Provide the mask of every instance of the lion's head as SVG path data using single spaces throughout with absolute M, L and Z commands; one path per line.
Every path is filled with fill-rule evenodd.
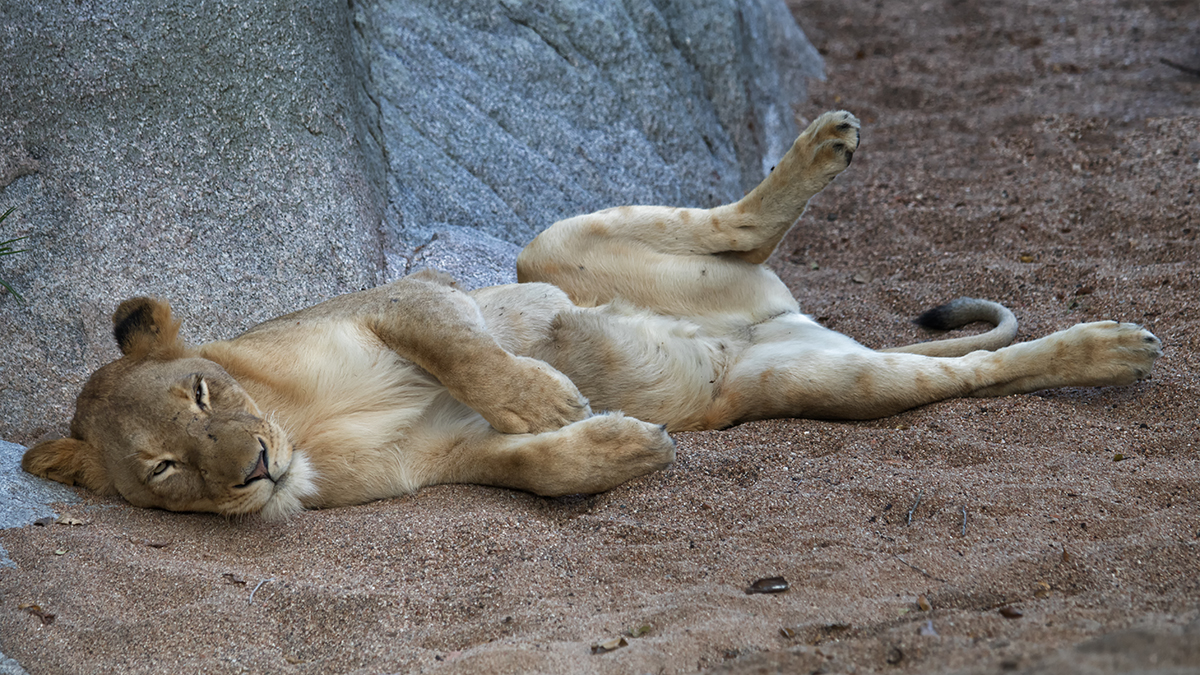
M 166 302 L 149 298 L 135 298 L 122 303 L 113 316 L 114 334 L 123 356 L 94 373 L 79 395 L 69 438 L 40 442 L 25 453 L 21 466 L 28 472 L 71 485 L 78 484 L 102 494 L 119 494 L 134 505 L 181 511 L 203 511 L 231 515 L 261 512 L 268 517 L 281 517 L 302 509 L 301 499 L 316 492 L 307 458 L 293 450 L 285 431 L 264 415 L 239 383 L 215 362 L 200 357 L 178 337 L 179 325 Z

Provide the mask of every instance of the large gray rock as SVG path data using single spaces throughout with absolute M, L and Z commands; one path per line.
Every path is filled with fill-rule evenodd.
M 22 668 L 18 662 L 0 652 L 0 675 L 28 675 L 27 671 Z
M 532 0 L 409 0 L 356 4 L 354 23 L 372 136 L 385 149 L 388 203 L 385 228 L 392 242 L 424 241 L 445 224 L 469 227 L 520 245 L 559 218 L 630 202 L 707 206 L 734 200 L 759 182 L 797 134 L 791 107 L 802 96 L 805 76 L 820 76 L 821 60 L 806 42 L 784 4 L 776 0 L 728 0 L 591 2 L 580 0 L 545 3 Z M 392 257 L 389 277 L 403 272 L 411 261 Z
M 804 96 L 803 78 L 820 74 L 820 59 L 801 35 L 782 0 L 628 0 L 613 3 L 453 0 L 167 3 L 54 0 L 0 4 L 0 208 L 17 207 L 0 237 L 29 234 L 29 252 L 0 259 L 0 275 L 26 295 L 26 306 L 0 293 L 0 437 L 29 443 L 45 433 L 63 434 L 86 374 L 115 356 L 108 318 L 119 300 L 138 293 L 172 298 L 188 339 L 226 338 L 263 319 L 342 293 L 396 278 L 422 265 L 446 266 L 470 287 L 511 280 L 514 253 L 543 227 L 562 217 L 627 202 L 707 206 L 733 199 L 759 180 L 796 134 L 790 106 Z
M 121 299 L 136 294 L 156 294 L 175 300 L 189 337 L 198 340 L 227 336 L 260 320 L 328 296 L 378 283 L 383 257 L 377 232 L 382 210 L 358 141 L 355 86 L 344 2 L 152 2 L 51 0 L 0 4 L 0 208 L 16 207 L 0 235 L 29 234 L 28 252 L 0 259 L 0 275 L 26 296 L 26 306 L 0 294 L 0 438 L 29 441 L 46 432 L 62 433 L 86 373 L 116 356 L 108 317 Z
M 40 518 L 59 515 L 47 505 L 53 502 L 70 503 L 78 501 L 75 491 L 63 485 L 25 473 L 20 468 L 20 459 L 26 448 L 0 440 L 0 529 L 24 526 Z M 0 545 L 0 567 L 14 566 L 4 548 Z

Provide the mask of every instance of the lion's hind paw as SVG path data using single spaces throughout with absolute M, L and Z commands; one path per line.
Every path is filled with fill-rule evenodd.
M 814 164 L 826 173 L 838 174 L 849 165 L 860 143 L 860 122 L 854 115 L 846 111 L 831 111 L 822 114 L 810 125 L 803 135 L 808 135 L 815 150 Z
M 1066 331 L 1067 336 L 1081 348 L 1080 356 L 1083 370 L 1080 379 L 1086 381 L 1079 383 L 1093 386 L 1116 386 L 1129 384 L 1149 377 L 1155 360 L 1162 355 L 1162 343 L 1157 337 L 1137 324 L 1102 321 L 1077 325 Z

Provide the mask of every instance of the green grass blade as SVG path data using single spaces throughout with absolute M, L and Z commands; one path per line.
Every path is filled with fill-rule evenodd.
M 20 303 L 24 304 L 24 300 L 23 296 L 19 293 L 10 285 L 6 282 L 0 278 L 0 286 L 2 286 L 17 299 Z

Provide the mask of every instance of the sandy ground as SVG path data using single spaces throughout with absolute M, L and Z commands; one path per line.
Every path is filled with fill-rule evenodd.
M 863 145 L 851 168 L 815 202 L 772 262 L 809 313 L 874 347 L 930 338 L 908 323 L 921 310 L 962 294 L 998 299 L 1018 313 L 1023 340 L 1085 321 L 1113 318 L 1144 323 L 1166 343 L 1152 380 L 1136 386 L 941 403 L 875 422 L 849 423 L 791 420 L 749 424 L 724 432 L 680 434 L 677 466 L 598 496 L 551 500 L 499 489 L 451 485 L 360 507 L 305 513 L 283 524 L 147 511 L 92 497 L 63 511 L 87 525 L 30 526 L 0 533 L 17 568 L 0 570 L 0 649 L 33 673 L 693 672 L 1200 672 L 1200 264 L 1200 116 L 1200 78 L 1162 64 L 1159 57 L 1200 68 L 1200 20 L 1194 2 L 1015 2 L 799 2 L 802 25 L 827 58 L 830 76 L 797 112 L 808 119 L 826 108 L 845 107 L 864 119 Z M 791 583 L 785 594 L 746 594 L 750 582 L 777 575 Z M 624 636 L 627 646 L 595 655 L 592 646 Z

